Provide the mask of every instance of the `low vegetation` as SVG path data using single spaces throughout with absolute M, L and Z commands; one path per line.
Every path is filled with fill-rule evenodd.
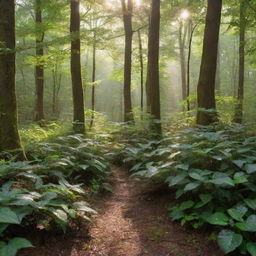
M 0 166 L 0 232 L 1 236 L 0 251 L 0 256 L 14 256 L 19 249 L 32 246 L 30 242 L 24 238 L 20 237 L 15 237 L 15 226 L 19 225 L 23 227 L 34 227 L 40 230 L 44 229 L 47 230 L 58 227 L 65 233 L 71 221 L 77 218 L 82 218 L 90 222 L 90 215 L 97 213 L 91 207 L 86 200 L 93 194 L 103 190 L 111 191 L 111 187 L 108 181 L 110 173 L 108 160 L 104 157 L 105 147 L 100 141 L 86 138 L 82 135 L 67 135 L 69 136 L 55 138 L 53 142 L 38 142 L 31 144 L 27 144 L 26 149 L 27 161 L 19 162 L 13 162 L 12 158 L 8 159 L 8 154 L 3 151 L 6 161 L 1 161 Z M 23 130 L 22 134 L 33 139 L 51 136 L 54 130 L 45 131 L 41 137 L 42 128 Z
M 216 239 L 220 247 L 226 254 L 238 249 L 243 254 L 256 255 L 255 230 L 256 217 L 255 213 L 256 207 L 256 188 L 255 184 L 256 176 L 256 136 L 251 136 L 244 126 L 232 126 L 216 129 L 215 127 L 201 128 L 191 128 L 175 132 L 159 140 L 135 139 L 124 148 L 124 162 L 131 166 L 132 177 L 154 185 L 168 186 L 170 190 L 174 191 L 176 196 L 170 203 L 168 210 L 173 221 L 179 221 L 183 225 L 189 225 L 196 229 L 207 227 L 212 233 L 211 238 Z

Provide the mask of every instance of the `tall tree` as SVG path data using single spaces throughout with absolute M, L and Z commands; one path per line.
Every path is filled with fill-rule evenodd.
M 243 119 L 243 111 L 244 91 L 244 86 L 245 66 L 245 43 L 246 23 L 246 18 L 245 9 L 246 7 L 245 0 L 240 0 L 240 6 L 239 27 L 239 81 L 238 86 L 237 103 L 235 111 L 235 115 L 234 122 L 238 123 L 242 123 Z
M 182 100 L 185 101 L 187 97 L 187 86 L 186 69 L 185 50 L 185 45 L 187 34 L 187 24 L 183 24 L 183 21 L 180 21 L 179 28 L 179 43 L 180 61 L 181 73 L 182 91 Z
M 126 122 L 135 120 L 134 119 L 132 111 L 131 88 L 131 80 L 132 58 L 132 45 L 133 33 L 132 26 L 133 4 L 133 0 L 121 0 L 122 6 L 123 18 L 125 34 L 125 50 L 124 71 L 124 121 Z
M 35 75 L 36 93 L 35 114 L 35 121 L 40 121 L 44 119 L 44 66 L 42 62 L 42 58 L 44 55 L 43 40 L 44 42 L 44 33 L 42 30 L 42 4 L 41 0 L 35 0 L 35 11 L 36 33 L 36 56 Z
M 144 108 L 144 67 L 143 54 L 143 50 L 142 41 L 141 32 L 139 28 L 138 33 L 139 50 L 139 54 L 140 70 L 140 89 L 141 97 L 140 104 L 141 112 L 143 112 Z
M 147 84 L 149 93 L 148 94 L 150 105 L 150 111 L 152 118 L 156 120 L 161 120 L 160 93 L 159 69 L 159 55 L 160 33 L 160 0 L 151 0 L 151 12 L 149 30 L 148 54 Z M 154 131 L 160 134 L 161 132 L 161 124 L 158 122 L 153 122 L 153 127 L 152 127 Z
M 208 5 L 207 9 L 205 29 L 204 34 L 203 51 L 200 70 L 200 73 L 197 91 L 198 108 L 197 117 L 197 124 L 202 125 L 208 125 L 216 121 L 217 121 L 216 105 L 215 94 L 215 83 L 217 62 L 219 35 L 221 16 L 222 4 L 222 0 L 208 0 Z
M 95 90 L 96 72 L 96 39 L 97 39 L 96 32 L 96 27 L 93 32 L 94 33 L 93 38 L 93 48 L 92 65 L 92 87 L 91 104 L 92 113 L 91 117 L 90 128 L 92 128 L 94 120 L 95 114 Z
M 84 96 L 82 83 L 81 68 L 80 40 L 80 0 L 71 0 L 70 5 L 71 13 L 70 22 L 71 44 L 71 75 L 72 83 L 73 105 L 73 109 L 74 131 L 83 133 L 85 131 L 85 127 L 84 104 Z
M 20 149 L 21 147 L 18 131 L 17 118 L 16 91 L 15 90 L 15 24 L 15 0 L 0 0 L 0 36 L 1 48 L 4 50 L 0 50 L 0 117 L 0 151 L 7 150 Z

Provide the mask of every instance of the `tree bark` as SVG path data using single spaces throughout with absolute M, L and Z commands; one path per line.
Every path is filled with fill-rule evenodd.
M 181 21 L 179 29 L 179 42 L 180 60 L 181 73 L 182 91 L 182 100 L 185 101 L 187 97 L 187 88 L 186 73 L 186 69 L 185 52 L 185 47 L 186 29 L 184 33 L 184 38 L 183 35 L 183 24 Z
M 190 94 L 190 67 L 191 59 L 192 47 L 193 37 L 195 30 L 197 26 L 197 24 L 193 26 L 193 24 L 191 20 L 190 23 L 190 27 L 191 25 L 190 32 L 188 45 L 188 49 L 187 66 L 187 91 L 186 95 L 187 99 L 187 111 L 190 111 L 190 98 L 189 100 Z
M 245 73 L 244 75 L 245 69 L 245 39 L 246 25 L 245 4 L 244 0 L 240 0 L 240 23 L 239 30 L 240 28 L 239 43 L 239 78 L 238 89 L 237 102 L 235 111 L 235 115 L 234 122 L 236 123 L 240 123 L 240 125 L 243 121 L 243 111 L 244 91 L 244 79 Z
M 148 63 L 147 84 L 149 92 L 150 112 L 154 120 L 156 120 L 152 122 L 152 130 L 157 133 L 161 135 L 161 123 L 156 121 L 161 121 L 160 93 L 159 69 L 159 53 L 160 31 L 160 0 L 151 0 L 151 16 L 149 30 L 148 56 Z
M 207 10 L 205 30 L 204 34 L 203 51 L 198 85 L 197 92 L 198 107 L 197 118 L 197 125 L 208 125 L 213 123 L 217 121 L 216 105 L 215 96 L 215 81 L 216 75 L 217 57 L 219 37 L 220 24 L 221 18 L 222 0 L 208 0 L 208 6 Z
M 95 114 L 95 84 L 94 84 L 96 80 L 96 33 L 94 30 L 94 34 L 93 49 L 93 57 L 92 74 L 92 88 L 91 103 L 92 113 L 91 117 L 90 128 L 92 128 L 94 120 Z
M 132 41 L 133 35 L 132 24 L 133 4 L 133 0 L 127 0 L 127 5 L 125 1 L 126 0 L 121 0 L 122 6 L 125 35 L 125 51 L 124 72 L 124 121 L 127 122 L 131 121 L 133 123 L 134 119 L 132 111 L 131 88 L 131 79 L 132 57 Z
M 140 67 L 140 75 L 141 89 L 140 87 L 141 91 L 141 97 L 140 104 L 141 112 L 143 112 L 144 108 L 144 69 L 143 54 L 143 50 L 141 34 L 140 30 L 138 30 L 139 49 L 139 53 Z
M 42 63 L 42 58 L 44 55 L 44 50 L 42 45 L 44 38 L 44 32 L 40 31 L 42 30 L 42 15 L 41 0 L 35 0 L 35 10 L 36 32 L 36 61 L 35 72 L 36 94 L 35 115 L 35 121 L 40 121 L 44 119 L 44 66 Z
M 16 90 L 15 87 L 15 72 L 16 74 L 15 65 L 15 0 L 0 0 L 0 15 L 1 19 L 0 26 L 0 40 L 2 47 L 7 49 L 0 51 L 0 119 L 0 151 L 19 149 L 22 153 L 21 158 L 25 156 L 21 148 L 20 140 L 18 131 L 17 116 Z
M 80 42 L 80 0 L 71 0 L 71 9 L 70 28 L 71 38 L 72 36 L 71 45 L 71 75 L 72 83 L 73 105 L 73 114 L 74 128 L 75 132 L 84 133 L 85 131 L 85 127 L 84 104 L 84 96 L 82 83 L 81 68 Z

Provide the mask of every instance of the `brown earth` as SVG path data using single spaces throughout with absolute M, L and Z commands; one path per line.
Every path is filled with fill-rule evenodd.
M 24 250 L 20 256 L 222 256 L 223 254 L 219 250 L 215 244 L 209 241 L 207 234 L 198 233 L 187 230 L 176 223 L 171 222 L 167 212 L 166 207 L 171 198 L 166 194 L 148 194 L 142 193 L 141 185 L 129 179 L 127 172 L 119 168 L 113 168 L 113 193 L 109 196 L 103 198 L 99 198 L 95 203 L 98 208 L 99 215 L 95 216 L 94 221 L 90 230 L 90 240 L 86 235 L 87 231 L 85 226 L 82 225 L 78 231 L 72 235 L 66 236 L 52 236 L 44 238 L 44 243 L 33 249 Z

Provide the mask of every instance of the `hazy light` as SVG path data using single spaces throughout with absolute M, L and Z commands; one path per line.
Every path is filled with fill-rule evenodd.
M 121 1 L 119 0 L 105 0 L 106 5 L 110 8 L 116 9 L 114 8 L 120 8 L 121 4 Z M 134 5 L 137 6 L 141 6 L 142 4 L 142 0 L 133 0 Z
M 171 24 L 172 26 L 176 26 L 177 24 L 177 22 L 173 21 Z
M 184 20 L 188 19 L 190 15 L 189 11 L 187 10 L 182 10 L 180 14 L 180 18 Z

